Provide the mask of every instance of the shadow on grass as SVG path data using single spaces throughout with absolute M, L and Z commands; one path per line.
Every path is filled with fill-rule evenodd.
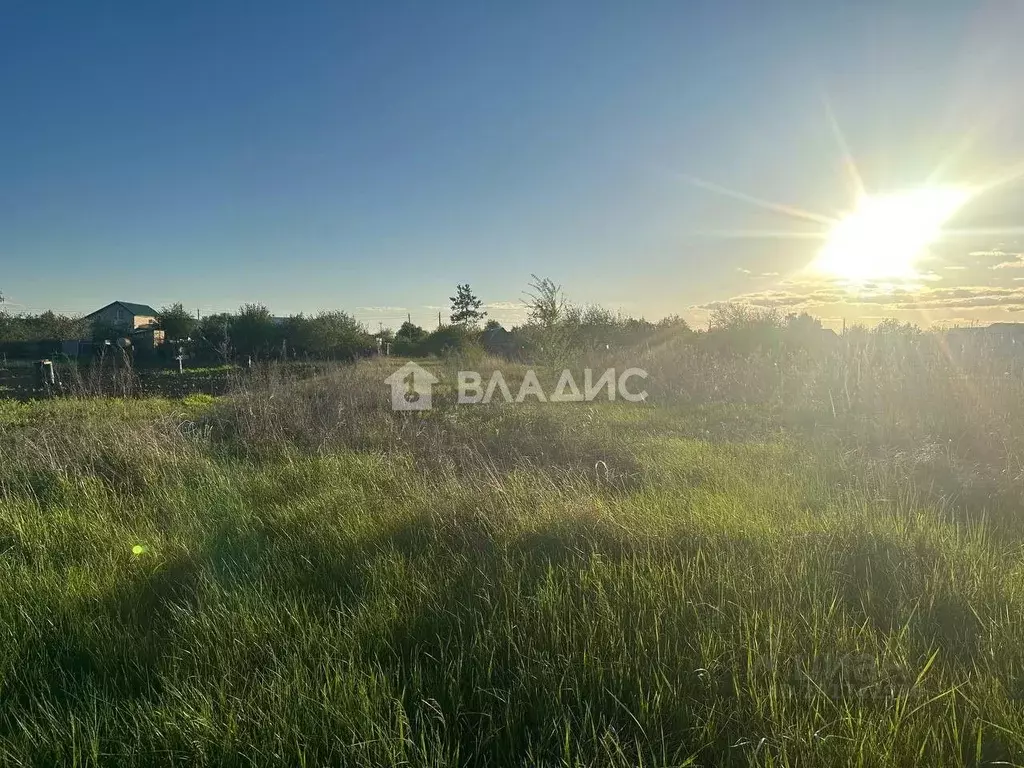
M 401 594 L 403 610 L 385 632 L 354 636 L 355 647 L 336 651 L 366 669 L 377 669 L 392 682 L 396 703 L 416 740 L 420 764 L 444 753 L 461 765 L 520 765 L 526 760 L 575 764 L 681 764 L 694 755 L 700 763 L 747 765 L 750 755 L 734 746 L 753 735 L 772 735 L 771 726 L 733 689 L 703 683 L 694 672 L 705 665 L 699 631 L 709 614 L 642 579 L 600 579 L 590 567 L 633 570 L 717 553 L 723 568 L 772 556 L 753 541 L 692 536 L 671 538 L 632 533 L 600 518 L 569 520 L 529 533 L 509 533 L 495 516 L 467 509 L 445 517 L 426 513 L 357 543 L 326 537 L 301 518 L 265 518 L 240 530 L 224 524 L 199 553 L 172 557 L 155 568 L 136 568 L 123 586 L 98 599 L 69 604 L 25 643 L 5 692 L 17 694 L 0 705 L 0 728 L 12 728 L 14 719 L 45 707 L 49 716 L 85 718 L 97 701 L 117 710 L 139 701 L 158 705 L 161 662 L 176 650 L 180 615 L 202 610 L 203 591 L 214 585 L 225 591 L 257 588 L 261 598 L 284 607 L 300 602 L 318 615 L 355 610 L 369 600 L 368 572 L 381 557 L 399 557 L 429 585 L 429 591 Z M 852 538 L 839 546 L 838 572 L 851 614 L 863 609 L 884 632 L 897 632 L 904 621 L 922 647 L 938 645 L 969 666 L 977 648 L 963 643 L 964 607 L 951 598 L 906 616 L 906 552 L 890 544 Z M 370 758 L 369 745 L 342 742 L 339 735 L 322 729 L 297 735 L 308 759 Z M 289 636 L 277 635 L 278 647 L 231 653 L 234 659 L 248 659 L 254 674 L 270 657 L 288 657 Z M 738 630 L 727 587 L 717 610 L 725 635 Z M 273 712 L 283 723 L 315 721 L 317 704 L 310 698 L 308 713 Z M 1011 759 L 1007 746 L 988 736 L 985 753 Z M 822 579 L 827 577 L 829 553 L 815 551 Z M 225 745 L 199 742 L 179 748 L 216 751 Z M 108 735 L 115 740 L 154 735 L 124 732 Z M 233 646 L 246 643 L 245 634 L 223 639 Z M 807 751 L 801 761 L 825 757 Z M 259 690 L 243 694 L 261 702 Z
M 203 566 L 201 561 L 183 554 L 162 562 L 155 567 L 134 569 L 116 589 L 101 595 L 73 599 L 35 624 L 35 633 L 22 641 L 20 652 L 13 666 L 15 673 L 5 688 L 16 708 L 36 705 L 86 709 L 97 699 L 112 702 L 153 697 L 159 693 L 159 666 L 164 655 L 172 646 L 179 612 L 197 609 Z

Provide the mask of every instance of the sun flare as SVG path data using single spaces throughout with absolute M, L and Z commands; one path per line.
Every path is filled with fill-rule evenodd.
M 919 260 L 929 246 L 937 241 L 944 225 L 971 197 L 970 191 L 962 188 L 947 187 L 920 189 L 892 194 L 862 197 L 855 210 L 837 223 L 827 235 L 827 239 L 812 265 L 816 271 L 855 283 L 886 279 L 911 279 L 919 276 L 916 268 Z

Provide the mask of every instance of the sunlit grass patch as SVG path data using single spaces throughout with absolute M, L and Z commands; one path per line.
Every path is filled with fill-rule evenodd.
M 391 413 L 383 385 L 345 370 L 303 388 L 288 382 L 224 399 L 25 403 L 13 407 L 0 428 L 0 760 L 9 764 L 442 765 L 955 765 L 1022 761 L 1024 702 L 1024 582 L 1017 542 L 983 522 L 968 524 L 945 515 L 928 489 L 873 471 L 829 445 L 750 426 L 744 408 L 641 407 L 623 403 L 445 408 L 411 418 Z

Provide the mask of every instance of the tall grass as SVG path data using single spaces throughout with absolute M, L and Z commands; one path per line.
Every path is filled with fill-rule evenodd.
M 902 386 L 918 392 L 900 399 L 899 370 L 868 372 L 835 408 L 820 396 L 841 378 L 790 387 L 772 371 L 722 358 L 710 369 L 673 347 L 629 363 L 650 369 L 650 402 L 456 406 L 450 384 L 460 359 L 435 365 L 444 380 L 430 413 L 393 413 L 380 364 L 348 365 L 300 382 L 278 368 L 237 380 L 233 395 L 221 400 L 64 400 L 0 406 L 0 762 L 12 765 L 778 765 L 984 765 L 1024 763 L 1024 572 L 1019 561 L 1024 536 L 1012 473 L 999 475 L 968 440 L 952 445 L 945 437 L 987 411 L 959 389 L 910 373 Z M 972 496 L 971 455 L 995 483 Z M 1009 429 L 995 452 L 1009 468 L 1019 454 Z

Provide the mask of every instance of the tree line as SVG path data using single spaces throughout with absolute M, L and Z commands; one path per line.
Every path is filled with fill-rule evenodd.
M 450 299 L 449 320 L 431 331 L 408 320 L 396 330 L 371 331 L 350 314 L 339 310 L 275 318 L 267 306 L 256 303 L 242 305 L 236 312 L 216 313 L 198 319 L 179 302 L 161 308 L 157 320 L 165 341 L 159 353 L 169 357 L 184 353 L 187 357 L 205 362 L 227 363 L 241 360 L 294 359 L 349 360 L 386 350 L 392 354 L 415 357 L 476 350 L 522 359 L 557 360 L 590 351 L 608 350 L 683 336 L 719 352 L 744 354 L 782 348 L 813 348 L 827 342 L 828 334 L 817 319 L 805 313 L 783 315 L 779 311 L 728 303 L 712 310 L 708 330 L 695 334 L 681 317 L 671 316 L 655 323 L 617 313 L 600 306 L 573 304 L 555 281 L 533 275 L 523 295 L 524 320 L 508 329 L 489 317 L 484 304 L 468 283 L 459 283 Z M 35 315 L 6 313 L 0 304 L 0 342 L 59 342 L 67 340 L 91 340 L 100 344 L 124 332 L 95 326 L 83 318 L 48 311 Z
M 283 318 L 274 317 L 264 304 L 245 304 L 235 312 L 211 314 L 198 319 L 179 302 L 160 308 L 157 320 L 164 337 L 163 355 L 184 354 L 202 361 L 228 362 L 248 359 L 352 359 L 386 349 L 393 354 L 412 356 L 434 355 L 479 348 L 503 355 L 551 354 L 571 348 L 608 346 L 636 340 L 667 324 L 685 326 L 677 317 L 658 324 L 621 316 L 602 308 L 570 305 L 554 281 L 534 277 L 524 297 L 527 320 L 507 331 L 497 320 L 489 319 L 483 303 L 468 283 L 459 283 L 450 299 L 449 320 L 432 331 L 408 321 L 395 331 L 372 332 L 346 311 L 328 311 L 309 315 L 302 313 Z M 123 330 L 98 326 L 83 318 L 49 311 L 37 314 L 6 313 L 0 305 L 0 343 L 20 342 L 39 346 L 83 339 L 101 344 L 125 334 Z

